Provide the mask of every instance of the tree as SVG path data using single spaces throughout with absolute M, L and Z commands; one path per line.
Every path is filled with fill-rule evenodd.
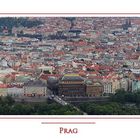
M 16 102 L 14 100 L 11 96 L 7 96 L 3 98 L 3 101 L 5 104 L 12 105 Z

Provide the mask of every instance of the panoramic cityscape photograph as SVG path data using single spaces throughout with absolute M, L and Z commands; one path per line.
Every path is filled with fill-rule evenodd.
M 0 115 L 140 115 L 140 17 L 73 17 L 0 17 Z

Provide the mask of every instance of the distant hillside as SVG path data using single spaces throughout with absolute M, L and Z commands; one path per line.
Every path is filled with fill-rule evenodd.
M 33 20 L 30 19 L 26 17 L 27 18 L 23 17 L 19 17 L 21 18 L 15 17 L 2 17 L 4 18 L 0 18 L 0 31 L 5 30 L 3 29 L 8 29 L 9 31 L 14 27 L 20 27 L 21 26 L 29 28 L 37 26 L 41 24 L 43 24 L 43 22 L 38 20 L 33 19 Z

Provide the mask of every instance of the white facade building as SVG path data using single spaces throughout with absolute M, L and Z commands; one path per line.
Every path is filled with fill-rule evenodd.
M 14 87 L 16 86 L 8 88 L 7 89 L 7 95 L 14 97 L 17 97 L 25 95 L 24 94 L 24 88 Z

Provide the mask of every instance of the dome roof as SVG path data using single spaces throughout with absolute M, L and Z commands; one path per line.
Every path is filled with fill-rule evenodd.
M 54 77 L 48 77 L 48 81 L 47 79 L 48 83 L 57 83 L 58 82 L 58 78 Z
M 93 83 L 94 86 L 101 86 L 101 83 L 97 82 Z
M 86 80 L 86 84 L 91 85 L 89 84 L 93 84 L 94 83 L 90 80 Z

